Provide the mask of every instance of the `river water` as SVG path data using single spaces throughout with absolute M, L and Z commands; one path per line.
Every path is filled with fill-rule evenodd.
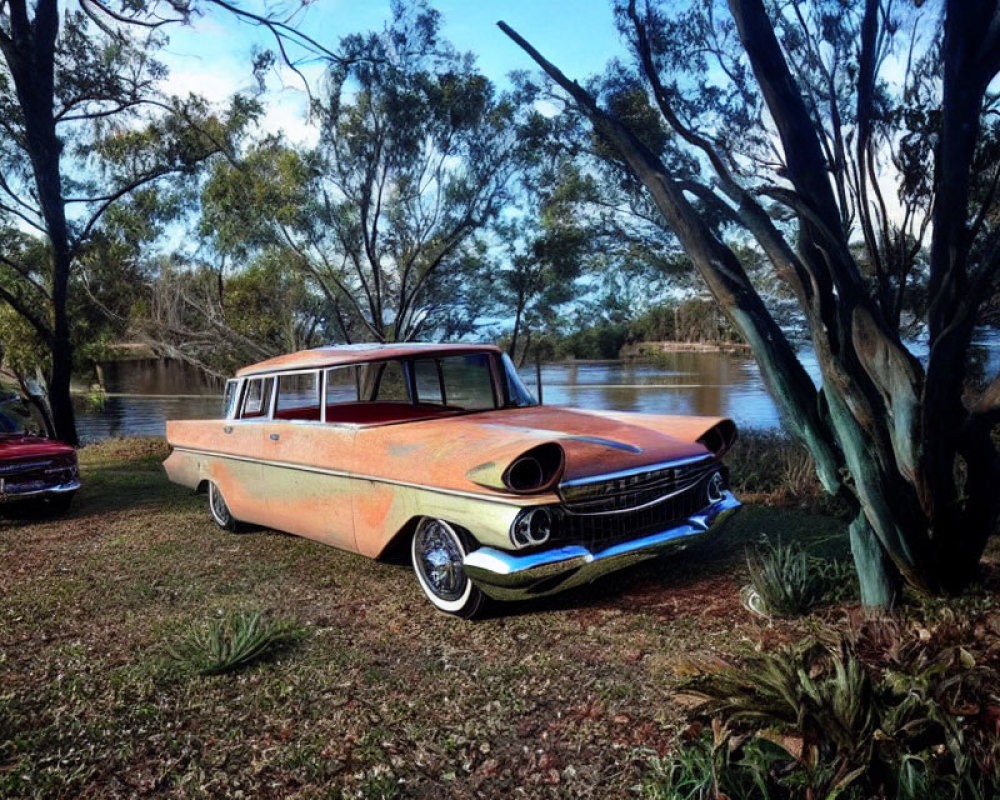
M 655 365 L 615 361 L 550 363 L 542 366 L 542 391 L 544 404 L 587 408 L 671 414 L 697 414 L 732 417 L 742 428 L 773 429 L 780 427 L 778 411 L 764 389 L 756 362 L 744 355 L 710 352 L 680 352 L 667 354 Z M 77 416 L 80 438 L 86 442 L 113 436 L 132 435 L 164 435 L 166 419 L 213 418 L 220 414 L 221 390 L 188 372 L 153 363 L 123 362 L 105 376 L 109 394 L 99 408 L 78 397 Z M 526 386 L 536 392 L 535 370 L 533 366 L 520 370 Z

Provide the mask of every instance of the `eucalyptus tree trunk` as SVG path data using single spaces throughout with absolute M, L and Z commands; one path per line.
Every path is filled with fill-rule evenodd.
M 758 198 L 735 175 L 715 142 L 681 121 L 655 67 L 646 28 L 632 0 L 628 6 L 640 68 L 666 125 L 704 156 L 715 171 L 712 185 L 679 180 L 627 124 L 602 108 L 588 91 L 569 79 L 503 22 L 499 25 L 570 97 L 643 185 L 722 308 L 752 348 L 766 383 L 793 431 L 810 449 L 824 488 L 847 499 L 856 514 L 848 530 L 865 605 L 889 607 L 898 599 L 903 579 L 921 592 L 948 593 L 962 590 L 974 576 L 988 537 L 996 529 L 1000 500 L 1000 460 L 990 437 L 1000 402 L 1000 377 L 977 400 L 967 401 L 964 368 L 979 300 L 1000 268 L 1000 253 L 979 265 L 969 263 L 969 177 L 985 90 L 1000 67 L 1000 16 L 996 1 L 948 2 L 943 57 L 944 86 L 931 259 L 930 361 L 925 369 L 903 344 L 898 333 L 898 309 L 883 301 L 893 293 L 871 290 L 851 248 L 844 193 L 835 191 L 830 158 L 782 50 L 762 0 L 728 0 L 742 48 L 782 146 L 785 187 L 772 186 L 767 193 L 796 214 L 799 232 L 793 249 Z M 735 255 L 702 219 L 686 193 L 692 193 L 748 231 L 795 295 L 807 321 L 823 378 L 818 392 Z M 878 2 L 867 0 L 861 30 L 861 69 L 858 79 L 858 164 L 872 164 L 871 122 Z
M 75 445 L 78 440 L 70 394 L 73 354 L 67 307 L 72 251 L 62 191 L 60 160 L 63 145 L 56 132 L 55 105 L 55 51 L 59 25 L 59 10 L 56 0 L 38 0 L 34 9 L 34 18 L 29 20 L 25 0 L 10 0 L 10 34 L 0 34 L 0 49 L 10 71 L 23 119 L 27 151 L 29 155 L 39 207 L 49 241 L 51 266 L 51 327 L 38 331 L 51 347 L 51 373 L 49 383 L 49 397 L 55 431 L 58 438 Z

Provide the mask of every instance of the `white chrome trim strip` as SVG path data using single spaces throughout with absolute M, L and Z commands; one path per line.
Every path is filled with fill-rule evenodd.
M 319 467 L 259 458 L 253 458 L 215 451 L 205 450 L 181 446 L 173 446 L 174 451 L 227 459 L 243 462 L 276 467 L 357 480 L 366 481 L 417 489 L 443 494 L 514 506 L 521 508 L 551 503 L 551 495 L 544 494 L 527 498 L 521 495 L 494 495 L 463 491 L 370 475 L 342 471 Z M 534 500 L 539 498 L 540 503 L 525 503 L 527 499 Z
M 562 487 L 583 485 L 626 477 L 637 474 L 669 468 L 684 466 L 714 458 L 710 453 L 678 460 L 651 464 L 624 470 L 592 476 L 583 477 L 561 482 L 558 486 Z
M 656 498 L 643 504 L 619 509 L 592 511 L 581 511 L 573 509 L 564 500 L 563 509 L 568 515 L 585 517 L 590 516 L 606 516 L 630 513 L 648 509 L 665 502 L 694 488 L 710 473 L 706 472 L 684 486 L 674 491 Z M 599 499 L 591 502 L 599 502 Z

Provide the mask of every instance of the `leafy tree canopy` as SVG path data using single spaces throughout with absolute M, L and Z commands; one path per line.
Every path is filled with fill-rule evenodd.
M 810 446 L 823 484 L 855 506 L 852 542 L 866 603 L 889 606 L 898 594 L 900 577 L 923 591 L 955 591 L 970 580 L 1000 512 L 996 486 L 1000 465 L 991 430 L 1000 419 L 1000 377 L 978 387 L 969 369 L 973 330 L 1000 271 L 996 80 L 1000 64 L 1000 8 L 994 0 L 910 4 L 879 0 L 861 3 L 692 0 L 684 3 L 626 0 L 615 8 L 631 61 L 614 66 L 605 81 L 584 87 L 570 80 L 510 28 L 501 24 L 590 122 L 608 150 L 606 161 L 642 191 L 680 242 L 698 272 L 756 355 L 765 378 L 792 428 Z M 736 250 L 731 242 L 752 243 L 795 299 L 809 329 L 824 383 L 817 391 Z M 905 347 L 906 315 L 924 312 L 930 358 L 923 364 Z

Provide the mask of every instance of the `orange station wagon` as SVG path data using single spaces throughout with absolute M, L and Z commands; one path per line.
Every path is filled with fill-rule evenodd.
M 727 473 L 720 460 L 736 437 L 736 426 L 728 419 L 579 410 L 539 405 L 523 385 L 507 355 L 488 345 L 366 344 L 317 348 L 275 358 L 242 369 L 227 383 L 222 420 L 169 421 L 166 429 L 171 452 L 164 465 L 172 481 L 206 493 L 214 522 L 231 531 L 242 521 L 274 528 L 382 560 L 408 551 L 419 585 L 433 605 L 444 612 L 472 618 L 487 598 L 515 600 L 555 593 L 679 546 L 710 531 L 741 505 L 727 487 Z

